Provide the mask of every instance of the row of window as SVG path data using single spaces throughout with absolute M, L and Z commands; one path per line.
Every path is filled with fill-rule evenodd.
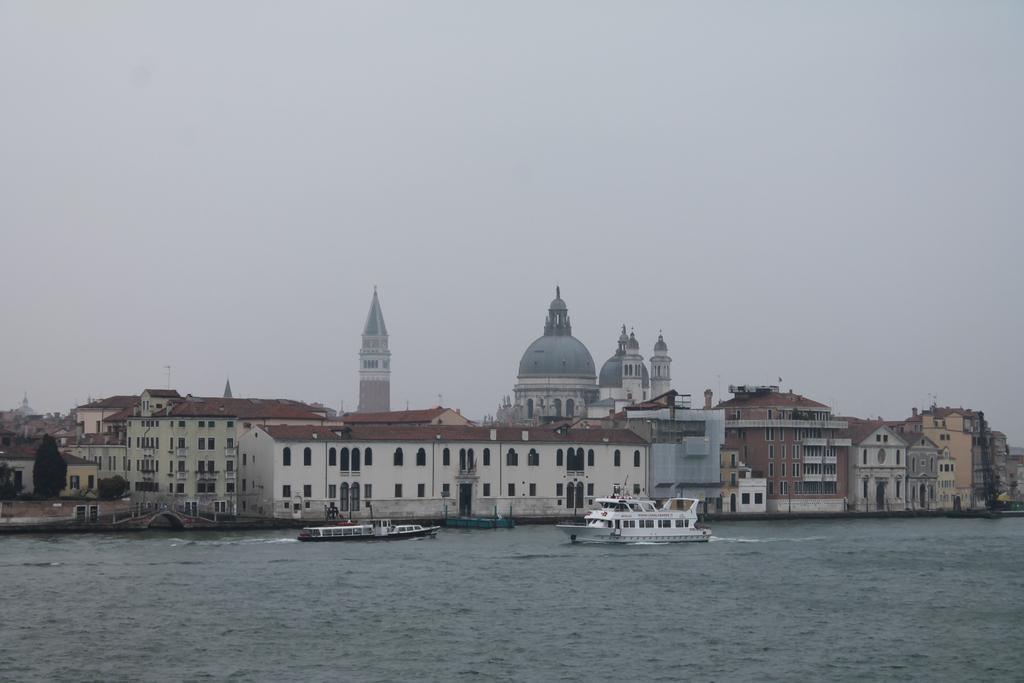
M 144 419 L 138 421 L 138 427 L 142 427 L 151 428 L 160 426 L 160 420 L 152 419 Z M 215 420 L 201 420 L 197 422 L 197 426 L 201 428 L 215 428 L 217 423 Z M 186 423 L 183 419 L 176 422 L 178 428 L 185 428 Z M 235 423 L 232 419 L 225 422 L 226 427 L 233 428 Z M 172 428 L 175 422 L 173 419 L 168 422 Z M 133 424 L 130 420 L 129 427 Z
M 328 451 L 328 467 L 338 467 L 343 471 L 359 471 L 362 464 L 372 466 L 372 449 L 368 447 L 362 452 L 362 462 L 359 448 L 343 448 L 339 451 L 332 447 Z M 564 465 L 568 471 L 584 471 L 584 455 L 588 467 L 595 467 L 595 453 L 592 448 L 586 451 L 582 448 L 557 449 L 556 454 L 556 466 L 560 467 Z M 474 470 L 476 465 L 474 451 L 470 449 L 459 449 L 460 469 L 464 471 Z M 540 454 L 532 447 L 527 454 L 527 466 L 540 466 Z M 519 454 L 514 448 L 510 448 L 506 455 L 506 466 L 518 466 Z M 415 455 L 416 466 L 426 466 L 427 456 L 425 448 L 419 448 Z M 400 447 L 393 453 L 393 466 L 404 466 L 404 450 Z M 292 454 L 290 446 L 282 449 L 282 466 L 291 466 Z M 306 446 L 303 450 L 303 466 L 312 466 L 312 449 Z M 442 452 L 442 466 L 451 466 L 451 450 L 445 447 Z M 483 466 L 490 466 L 491 455 L 489 447 L 483 450 Z M 641 467 L 641 451 L 635 450 L 633 456 L 633 467 Z M 613 456 L 613 465 L 617 467 L 621 466 L 621 451 L 615 450 Z

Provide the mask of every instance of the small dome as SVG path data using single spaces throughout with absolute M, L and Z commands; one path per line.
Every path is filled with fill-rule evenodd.
M 591 355 L 582 342 L 570 335 L 556 336 L 545 335 L 537 339 L 527 348 L 522 357 L 519 368 L 519 377 L 575 377 L 595 379 L 595 365 Z
M 658 339 L 654 346 L 654 351 L 667 351 L 668 349 L 667 345 L 664 341 L 663 336 L 659 333 Z
M 632 331 L 629 336 L 629 339 L 627 343 L 627 349 L 635 350 L 639 350 L 639 343 L 636 338 L 634 333 Z
M 617 353 L 607 360 L 603 365 L 600 371 L 599 378 L 599 386 L 602 388 L 618 388 L 622 386 L 622 355 Z

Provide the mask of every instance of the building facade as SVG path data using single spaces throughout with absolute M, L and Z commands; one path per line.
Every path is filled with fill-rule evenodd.
M 452 426 L 393 426 L 349 425 L 328 427 L 268 425 L 257 428 L 241 437 L 241 494 L 250 512 L 268 517 L 321 520 L 339 515 L 353 518 L 384 517 L 411 519 L 461 515 L 504 515 L 558 518 L 584 514 L 597 496 L 610 494 L 614 484 L 626 484 L 635 494 L 647 494 L 648 447 L 644 440 L 629 430 Z
M 719 403 L 718 407 L 725 411 L 725 447 L 738 452 L 741 460 L 752 468 L 753 478 L 766 478 L 766 512 L 801 512 L 842 511 L 846 508 L 848 455 L 850 439 L 841 433 L 848 427 L 847 421 L 834 418 L 828 406 L 790 391 L 785 393 L 779 391 L 779 386 L 729 386 L 734 398 Z
M 389 349 L 389 337 L 382 313 L 376 288 L 375 286 L 362 337 L 362 343 L 359 355 L 359 399 L 357 412 L 390 412 L 390 401 L 391 353 Z
M 851 456 L 849 460 L 849 510 L 863 512 L 884 512 L 904 510 L 906 506 L 906 484 L 907 442 L 881 421 L 849 421 L 850 425 L 848 432 L 851 440 Z
M 907 442 L 907 508 L 913 510 L 931 510 L 938 508 L 937 489 L 940 455 L 938 446 L 924 435 L 910 433 L 900 435 Z

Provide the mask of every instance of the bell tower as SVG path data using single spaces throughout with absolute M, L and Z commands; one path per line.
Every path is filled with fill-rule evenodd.
M 381 309 L 376 287 L 374 288 L 371 304 L 362 335 L 362 344 L 359 354 L 360 365 L 359 370 L 359 400 L 357 412 L 390 412 L 390 359 L 391 353 L 388 347 L 388 336 Z
M 670 370 L 672 359 L 668 355 L 668 348 L 660 331 L 658 339 L 654 346 L 654 353 L 650 360 L 651 370 L 651 392 L 653 398 L 668 392 L 671 388 L 671 377 Z

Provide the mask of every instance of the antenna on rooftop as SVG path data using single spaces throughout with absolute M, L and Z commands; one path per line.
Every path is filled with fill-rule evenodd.
M 439 393 L 438 396 L 438 405 L 439 407 L 443 405 L 443 397 L 441 393 Z

